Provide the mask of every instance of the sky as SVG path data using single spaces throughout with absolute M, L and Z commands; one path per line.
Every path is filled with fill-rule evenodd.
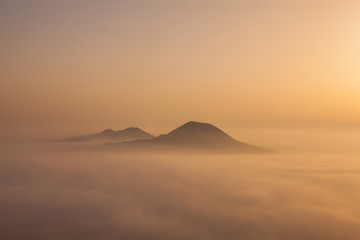
M 191 120 L 213 123 L 227 128 L 254 127 L 360 127 L 360 27 L 360 3 L 356 1 L 268 1 L 264 0 L 254 1 L 85 1 L 35 1 L 2 0 L 0 4 L 0 120 L 1 132 L 14 132 L 26 129 L 120 129 L 130 126 L 137 126 L 149 129 L 170 129 Z

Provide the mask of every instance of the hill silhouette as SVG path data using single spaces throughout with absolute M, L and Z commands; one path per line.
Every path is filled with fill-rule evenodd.
M 218 128 L 210 124 L 191 121 L 166 134 L 151 139 L 147 139 L 131 141 L 120 143 L 107 144 L 102 147 L 104 149 L 140 151 L 174 151 L 197 152 L 209 152 L 232 153 L 262 153 L 271 152 L 269 150 L 252 145 L 240 142 L 234 139 Z
M 154 136 L 136 127 L 131 127 L 121 130 L 115 131 L 111 129 L 107 129 L 99 133 L 91 135 L 79 136 L 77 136 L 65 139 L 62 141 L 71 142 L 82 142 L 94 140 L 104 140 L 116 142 L 127 141 L 141 139 L 149 139 L 154 137 Z

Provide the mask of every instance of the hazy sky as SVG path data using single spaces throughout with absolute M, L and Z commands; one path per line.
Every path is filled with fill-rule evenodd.
M 204 121 L 231 127 L 252 126 L 360 126 L 360 1 L 303 0 L 295 1 L 133 1 L 29 1 L 3 0 L 0 4 L 0 30 L 1 34 L 0 57 L 0 107 L 1 129 L 6 130 L 19 128 L 122 128 L 133 124 L 147 128 L 174 127 L 189 120 Z

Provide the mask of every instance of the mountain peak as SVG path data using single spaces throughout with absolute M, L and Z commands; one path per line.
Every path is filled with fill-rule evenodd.
M 114 133 L 114 130 L 110 129 L 105 129 L 107 130 L 102 131 L 102 134 L 110 134 Z
M 169 135 L 192 135 L 190 136 L 199 135 L 219 135 L 228 136 L 228 135 L 218 128 L 208 123 L 204 123 L 192 121 L 190 121 L 170 132 Z
M 180 126 L 178 129 L 188 129 L 186 128 L 197 129 L 199 128 L 206 129 L 204 128 L 209 129 L 217 129 L 221 131 L 221 130 L 214 126 L 214 125 L 207 123 L 198 122 L 194 121 L 190 121 Z
M 235 141 L 234 139 L 218 128 L 208 123 L 204 123 L 192 121 L 190 121 L 172 131 L 165 135 L 162 135 L 154 141 L 160 141 L 170 143 L 175 143 L 180 144 L 178 143 L 189 145 L 195 145 L 202 144 L 200 145 L 212 144 L 216 142 L 221 143 L 227 142 L 231 142 Z
M 140 131 L 138 130 L 142 131 L 144 131 L 137 127 L 130 127 L 128 128 L 127 128 L 121 131 Z
M 204 123 L 195 121 L 190 121 L 186 123 L 181 126 L 199 126 L 212 125 L 208 123 Z

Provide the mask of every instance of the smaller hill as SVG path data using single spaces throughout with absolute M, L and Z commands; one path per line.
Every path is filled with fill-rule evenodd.
M 97 140 L 105 140 L 115 142 L 129 141 L 141 139 L 150 139 L 154 137 L 154 136 L 136 127 L 131 127 L 121 130 L 115 131 L 111 129 L 107 129 L 99 133 L 90 135 L 78 136 L 68 138 L 63 140 L 63 141 L 68 142 L 83 142 Z

